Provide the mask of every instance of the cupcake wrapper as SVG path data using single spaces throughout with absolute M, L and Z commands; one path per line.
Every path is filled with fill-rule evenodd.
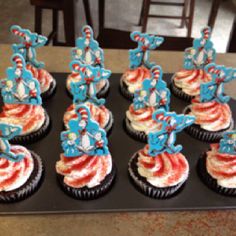
M 46 100 L 55 94 L 56 90 L 56 82 L 54 78 L 52 82 L 50 85 L 49 89 L 41 94 L 42 99 L 45 100 Z
M 134 95 L 135 94 L 130 93 L 128 90 L 128 89 L 127 85 L 123 82 L 122 77 L 120 80 L 120 84 L 119 89 L 120 87 L 120 93 L 126 98 L 131 101 L 133 101 Z
M 106 80 L 106 82 L 103 88 L 98 92 L 97 93 L 97 98 L 106 98 L 108 96 L 109 92 L 110 84 L 108 80 Z M 67 88 L 66 86 L 66 91 L 69 97 L 73 99 L 73 97 L 71 93 Z
M 147 143 L 147 134 L 145 132 L 141 131 L 137 131 L 132 127 L 130 122 L 128 118 L 126 117 L 124 120 L 124 128 L 130 136 L 137 140 L 142 142 Z
M 171 93 L 175 95 L 177 97 L 187 102 L 191 102 L 191 100 L 195 97 L 190 95 L 189 95 L 185 93 L 179 88 L 175 85 L 173 78 L 172 76 L 171 82 L 169 86 Z
M 37 154 L 32 151 L 30 151 L 33 159 L 34 161 L 34 169 L 26 183 L 17 189 L 6 192 L 0 192 L 0 202 L 3 203 L 7 203 L 16 202 L 25 199 L 31 195 L 38 190 L 41 185 L 43 178 L 44 169 L 43 164 L 41 159 Z
M 201 141 L 208 142 L 219 142 L 219 141 L 222 137 L 224 132 L 228 131 L 234 128 L 234 123 L 232 119 L 229 127 L 223 130 L 213 132 L 202 129 L 199 125 L 193 124 L 184 129 L 186 133 L 187 133 L 194 138 L 195 138 Z M 188 114 L 189 109 L 190 108 L 186 107 L 183 112 L 184 114 Z
M 64 176 L 57 174 L 57 178 L 61 188 L 66 194 L 76 199 L 83 200 L 90 200 L 95 199 L 103 195 L 108 192 L 108 191 L 111 187 L 115 179 L 116 173 L 116 168 L 113 162 L 112 170 L 111 171 L 105 178 L 101 183 L 101 184 L 92 188 L 85 187 L 81 188 L 74 188 L 69 186 L 64 183 Z
M 38 130 L 34 132 L 29 134 L 16 136 L 12 139 L 11 138 L 10 143 L 17 144 L 29 144 L 35 142 L 39 140 L 45 136 L 47 135 L 50 130 L 51 125 L 50 124 L 50 118 L 46 111 L 45 112 L 45 121 L 41 128 Z
M 204 183 L 207 186 L 214 191 L 220 194 L 228 196 L 236 196 L 236 188 L 226 188 L 221 186 L 217 184 L 217 180 L 210 176 L 208 172 L 207 173 L 206 164 L 206 153 L 204 153 L 200 158 L 198 161 L 197 167 L 197 171 L 200 178 Z
M 175 195 L 180 191 L 181 191 L 184 185 L 185 181 L 178 184 L 174 186 L 161 188 L 158 188 L 154 186 L 147 182 L 145 178 L 139 175 L 137 168 L 138 155 L 139 154 L 135 153 L 128 163 L 128 171 L 132 181 L 137 189 L 141 192 L 150 197 L 158 199 L 163 199 L 171 197 Z

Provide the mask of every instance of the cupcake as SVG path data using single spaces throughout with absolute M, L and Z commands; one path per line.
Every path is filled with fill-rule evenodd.
M 220 141 L 220 143 L 215 143 L 210 145 L 210 150 L 204 153 L 201 157 L 198 162 L 198 173 L 203 182 L 211 189 L 218 193 L 230 196 L 236 196 L 236 172 L 235 168 L 236 154 L 236 130 L 224 133 L 223 137 Z
M 161 37 L 156 36 L 150 34 L 137 32 L 133 32 L 130 36 L 132 40 L 138 43 L 138 47 L 134 49 L 129 51 L 130 68 L 125 71 L 120 80 L 120 90 L 123 95 L 130 100 L 132 100 L 134 96 L 135 91 L 140 90 L 142 86 L 143 81 L 151 77 L 150 69 L 156 64 L 150 62 L 149 59 L 150 50 L 154 50 L 165 40 Z
M 186 128 L 186 132 L 190 134 L 193 137 L 198 139 L 202 141 L 211 142 L 217 142 L 221 139 L 224 132 L 233 129 L 233 122 L 231 109 L 227 103 L 230 98 L 224 95 L 224 83 L 230 81 L 233 77 L 233 69 L 222 66 L 218 66 L 212 63 L 206 66 L 205 70 L 211 74 L 212 78 L 211 82 L 201 84 L 200 95 L 191 100 L 191 104 L 185 108 L 184 113 L 192 115 L 196 117 L 195 123 L 190 126 Z
M 162 124 L 161 130 L 154 132 L 148 133 L 148 143 L 145 147 L 134 154 L 130 160 L 128 166 L 128 170 L 132 181 L 136 188 L 146 195 L 153 198 L 160 198 L 162 199 L 170 197 L 176 194 L 181 190 L 189 175 L 189 165 L 185 157 L 181 152 L 182 146 L 180 145 L 175 146 L 176 132 L 179 132 L 194 121 L 194 117 L 190 116 L 178 115 L 173 112 L 167 112 L 163 109 L 158 109 L 153 115 L 153 119 Z
M 24 199 L 28 197 L 34 193 L 39 187 L 41 183 L 44 168 L 42 162 L 41 158 L 35 153 L 26 149 L 25 147 L 18 145 L 10 145 L 8 140 L 13 138 L 14 136 L 19 135 L 21 131 L 21 127 L 2 123 L 0 123 L 0 139 L 1 143 L 0 166 L 0 202 L 9 203 L 19 201 Z
M 92 28 L 91 27 L 87 25 L 82 28 L 82 37 L 78 37 L 76 41 L 76 47 L 72 49 L 72 60 L 77 61 L 81 63 L 86 65 L 90 65 L 96 67 L 104 68 L 104 52 L 99 46 L 98 42 L 94 39 L 93 32 Z M 104 79 L 103 79 L 96 83 L 96 87 L 97 95 L 100 99 L 100 97 L 104 97 L 108 94 L 109 88 L 109 81 Z M 78 82 L 81 80 L 81 76 L 78 72 L 73 70 L 73 67 L 71 73 L 68 77 L 66 82 L 66 86 L 67 90 L 72 97 L 71 91 L 71 87 L 70 86 L 71 82 Z
M 22 132 L 11 140 L 12 142 L 21 143 L 28 143 L 33 142 L 41 138 L 46 135 L 49 130 L 50 124 L 50 120 L 48 115 L 44 108 L 41 106 L 42 102 L 40 95 L 40 89 L 39 82 L 33 78 L 31 72 L 26 69 L 25 62 L 23 58 L 20 54 L 14 54 L 12 58 L 13 67 L 9 67 L 7 71 L 7 78 L 1 81 L 1 92 L 3 99 L 4 104 L 2 108 L 2 112 L 0 114 L 0 122 L 3 123 L 21 126 L 22 128 Z
M 71 82 L 71 92 L 73 96 L 73 104 L 69 107 L 64 115 L 63 122 L 64 120 L 64 126 L 68 129 L 68 122 L 72 119 L 77 119 L 76 106 L 77 105 L 82 103 L 88 106 L 89 110 L 90 110 L 91 118 L 97 122 L 101 128 L 105 129 L 106 132 L 109 132 L 111 130 L 113 122 L 113 117 L 111 112 L 104 106 L 105 102 L 105 98 L 97 98 L 96 87 L 96 83 L 103 79 L 110 77 L 111 72 L 102 68 L 83 64 L 77 61 L 71 61 L 71 67 L 75 70 L 79 72 L 81 76 L 81 80 L 78 82 Z
M 78 105 L 76 108 L 78 119 L 69 121 L 69 130 L 61 133 L 61 137 L 62 147 L 64 152 L 60 155 L 60 159 L 56 164 L 56 169 L 59 185 L 65 193 L 77 199 L 89 200 L 92 199 L 97 198 L 104 194 L 112 187 L 115 177 L 116 170 L 110 153 L 107 146 L 107 140 L 105 131 L 99 127 L 98 123 L 92 120 L 88 107 L 84 105 Z
M 162 79 L 162 70 L 160 66 L 154 66 L 151 70 L 152 78 L 144 80 L 142 86 L 141 90 L 136 91 L 133 102 L 129 107 L 128 111 L 126 113 L 126 117 L 124 122 L 125 128 L 129 135 L 140 141 L 146 142 L 148 133 L 157 131 L 161 129 L 161 124 L 153 120 L 152 116 L 156 109 L 161 108 L 166 109 L 164 110 L 169 110 L 170 97 L 170 93 L 168 88 L 167 88 L 166 84 Z
M 14 25 L 10 28 L 12 33 L 20 38 L 20 43 L 18 44 L 13 44 L 12 47 L 14 53 L 18 53 L 22 55 L 25 59 L 26 65 L 27 70 L 31 71 L 32 74 L 34 78 L 38 80 L 40 85 L 41 97 L 44 99 L 46 99 L 53 95 L 55 91 L 56 87 L 56 82 L 55 80 L 49 72 L 43 68 L 45 63 L 37 61 L 36 56 L 36 48 L 43 46 L 47 43 L 47 38 L 41 35 L 36 34 L 38 33 L 33 33 L 26 29 L 22 29 L 20 26 Z
M 200 87 L 201 83 L 211 82 L 211 75 L 204 70 L 204 67 L 208 64 L 215 61 L 215 55 L 216 53 L 211 40 L 211 30 L 209 27 L 205 27 L 201 32 L 201 37 L 197 39 L 194 39 L 193 46 L 194 47 L 188 48 L 185 51 L 184 64 L 184 68 L 174 74 L 170 86 L 171 92 L 176 96 L 188 102 L 190 102 L 193 97 L 200 95 Z

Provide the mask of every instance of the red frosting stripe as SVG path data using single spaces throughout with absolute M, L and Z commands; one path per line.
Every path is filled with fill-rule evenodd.
M 53 78 L 50 73 L 45 70 L 46 69 L 40 68 L 36 68 L 29 64 L 27 64 L 26 68 L 32 72 L 34 78 L 35 78 L 39 81 L 40 85 L 41 93 L 42 93 L 48 90 L 53 80 Z
M 58 174 L 64 175 L 64 180 L 65 184 L 75 188 L 81 188 L 85 186 L 89 187 L 93 187 L 101 183 L 105 179 L 106 175 L 110 173 L 112 164 L 110 155 L 106 156 L 93 156 L 83 155 L 79 157 L 66 158 L 62 153 L 61 155 L 61 160 L 57 162 L 56 166 L 56 170 Z
M 31 174 L 33 170 L 33 160 L 29 151 L 25 148 L 21 146 L 13 145 L 11 147 L 11 151 L 16 154 L 21 153 L 25 154 L 25 156 L 21 161 L 17 162 L 13 162 L 8 160 L 4 158 L 0 158 L 0 191 L 9 191 L 17 188 L 21 186 L 27 181 Z

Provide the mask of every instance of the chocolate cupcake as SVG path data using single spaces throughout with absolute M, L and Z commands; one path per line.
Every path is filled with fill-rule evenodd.
M 38 81 L 34 78 L 32 76 L 31 72 L 26 69 L 25 62 L 23 58 L 20 54 L 14 54 L 12 58 L 12 62 L 14 66 L 7 69 L 7 78 L 2 81 L 1 92 L 3 99 L 4 104 L 2 108 L 2 112 L 0 114 L 0 122 L 3 123 L 17 125 L 22 127 L 22 131 L 19 135 L 14 137 L 13 142 L 20 143 L 28 143 L 33 142 L 41 138 L 46 135 L 49 130 L 50 126 L 50 120 L 48 115 L 44 108 L 41 106 L 42 100 L 40 94 L 40 86 Z
M 41 159 L 38 155 L 22 146 L 16 145 L 10 145 L 8 140 L 17 135 L 21 132 L 21 127 L 17 126 L 0 123 L 0 128 L 1 132 L 0 137 L 1 144 L 0 167 L 0 202 L 5 202 L 9 203 L 19 201 L 24 199 L 28 197 L 34 193 L 39 187 L 41 183 L 44 168 Z
M 20 38 L 20 43 L 12 45 L 12 50 L 13 48 L 14 53 L 18 53 L 22 55 L 23 56 L 26 63 L 26 68 L 32 73 L 34 78 L 37 79 L 40 85 L 41 95 L 43 99 L 47 99 L 53 95 L 56 89 L 56 82 L 52 75 L 43 68 L 45 63 L 37 61 L 36 56 L 36 48 L 43 46 L 47 43 L 48 39 L 44 36 L 36 34 L 38 33 L 33 33 L 28 30 L 29 29 L 24 29 L 19 26 L 15 25 L 14 24 L 11 28 L 11 32 Z
M 133 183 L 141 192 L 150 197 L 157 198 L 167 198 L 173 196 L 179 192 L 186 181 L 189 173 L 189 165 L 184 155 L 180 153 L 182 146 L 180 145 L 175 146 L 176 133 L 180 131 L 189 125 L 194 122 L 194 117 L 190 116 L 178 115 L 173 112 L 167 112 L 163 109 L 158 109 L 153 115 L 153 119 L 162 125 L 161 130 L 154 132 L 148 133 L 148 145 L 133 155 L 129 162 L 128 167 L 129 174 Z
M 236 136 L 235 130 L 234 132 L 229 132 L 225 135 L 235 136 L 233 138 L 220 140 L 226 143 L 224 150 L 218 143 L 212 144 L 210 146 L 210 150 L 202 154 L 198 162 L 197 168 L 198 174 L 202 181 L 211 189 L 220 194 L 231 196 L 236 196 L 236 173 L 234 169 L 234 165 L 236 158 L 236 148 L 235 144 Z M 228 152 L 231 148 L 232 152 Z
M 153 114 L 158 108 L 162 108 L 169 111 L 170 96 L 170 92 L 166 84 L 162 79 L 162 70 L 160 66 L 154 66 L 151 70 L 152 77 L 149 79 L 144 80 L 141 89 L 135 92 L 135 96 L 133 100 L 133 103 L 129 106 L 129 110 L 126 112 L 126 116 L 124 121 L 124 125 L 127 132 L 134 138 L 138 140 L 143 142 L 147 142 L 147 137 L 148 133 L 157 131 L 161 129 L 161 124 L 152 119 Z
M 137 42 L 138 45 L 136 49 L 129 50 L 129 54 L 130 64 L 129 68 L 125 71 L 120 80 L 120 90 L 121 94 L 125 96 L 127 99 L 132 100 L 136 91 L 141 89 L 143 81 L 146 79 L 151 78 L 151 74 L 150 69 L 156 64 L 149 61 L 150 51 L 155 49 L 163 43 L 164 39 L 155 35 L 148 34 L 135 31 L 130 34 L 131 41 Z
M 77 199 L 88 200 L 94 199 L 100 197 L 110 189 L 115 179 L 116 170 L 107 146 L 107 140 L 105 131 L 99 127 L 98 123 L 92 120 L 90 112 L 87 106 L 83 105 L 76 106 L 77 120 L 73 119 L 69 121 L 69 130 L 61 133 L 62 148 L 65 152 L 61 154 L 60 159 L 56 164 L 56 170 L 59 184 L 63 191 L 69 195 Z
M 188 102 L 196 96 L 200 96 L 200 84 L 210 82 L 212 79 L 210 74 L 206 71 L 204 69 L 205 66 L 215 61 L 215 55 L 216 53 L 211 40 L 211 30 L 209 27 L 205 27 L 201 32 L 201 37 L 193 40 L 193 47 L 185 49 L 184 62 L 184 68 L 174 74 L 171 81 L 170 88 L 172 93 L 176 96 Z

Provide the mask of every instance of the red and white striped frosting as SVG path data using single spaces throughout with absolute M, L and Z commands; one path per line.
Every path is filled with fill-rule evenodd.
M 123 74 L 121 80 L 122 78 L 123 82 L 127 85 L 129 93 L 133 93 L 137 90 L 142 88 L 142 82 L 146 79 L 151 78 L 151 74 L 150 70 L 144 67 L 140 67 L 133 69 L 129 69 Z
M 36 68 L 29 64 L 25 67 L 32 73 L 34 78 L 38 80 L 40 84 L 41 93 L 45 92 L 49 89 L 52 82 L 53 82 L 53 78 L 50 73 L 45 70 L 46 69 L 40 68 Z
M 33 170 L 34 166 L 33 160 L 31 154 L 25 147 L 17 145 L 11 145 L 11 151 L 16 154 L 20 153 L 24 153 L 24 157 L 21 161 L 17 162 L 13 162 L 8 160 L 4 158 L 0 158 L 0 191 L 9 191 L 14 190 L 20 187 L 26 183 L 30 176 Z
M 187 70 L 183 69 L 176 73 L 175 74 L 173 78 L 174 82 L 174 83 L 178 88 L 182 89 L 183 92 L 191 96 L 196 96 L 200 94 L 200 87 L 201 83 L 203 83 L 208 82 L 212 80 L 211 76 L 202 69 L 191 70 Z
M 105 128 L 108 123 L 110 118 L 110 114 L 108 109 L 104 106 L 101 106 L 99 107 L 91 103 L 88 102 L 84 104 L 89 108 L 91 116 L 92 119 L 98 122 L 98 123 L 101 128 Z M 68 122 L 73 119 L 77 119 L 78 116 L 77 115 L 75 111 L 75 106 L 76 105 L 72 104 L 67 109 L 64 115 L 63 119 L 65 127 L 68 128 Z
M 31 133 L 40 129 L 44 123 L 45 121 L 45 112 L 43 107 L 41 106 L 36 105 L 20 104 L 5 104 L 2 109 L 2 111 L 0 114 L 0 122 L 6 123 L 9 124 L 18 125 L 22 126 L 22 130 L 21 135 L 23 135 Z
M 206 155 L 206 165 L 207 171 L 213 178 L 217 180 L 217 184 L 223 187 L 230 188 L 236 188 L 236 155 L 233 155 L 225 153 L 220 153 L 219 150 L 219 144 L 211 144 L 211 150 L 207 151 Z
M 56 164 L 56 172 L 59 174 L 64 176 L 64 183 L 71 187 L 75 188 L 79 188 L 86 187 L 91 188 L 96 186 L 100 184 L 111 171 L 112 167 L 112 159 L 110 155 L 104 156 L 92 156 L 84 155 L 76 157 L 67 158 L 61 153 L 60 160 Z
M 230 108 L 228 104 L 222 104 L 215 101 L 208 102 L 202 103 L 199 101 L 199 97 L 195 97 L 197 98 L 192 99 L 192 103 L 189 107 L 191 111 L 190 111 L 189 115 L 192 115 L 196 117 L 196 119 L 195 123 L 205 130 L 212 131 L 219 131 L 225 129 L 229 127 L 231 123 L 232 115 Z
M 159 154 L 153 157 L 148 154 L 148 144 L 138 152 L 138 163 L 137 161 L 138 171 L 139 175 L 145 178 L 151 184 L 156 187 L 162 188 L 174 186 L 185 181 L 188 177 L 189 171 L 189 165 L 184 155 L 180 153 L 172 154 L 166 153 Z
M 126 116 L 130 122 L 130 124 L 132 127 L 134 129 L 138 131 L 142 131 L 146 133 L 147 134 L 150 132 L 160 130 L 161 128 L 161 123 L 158 123 L 152 119 L 152 116 L 155 111 L 155 108 L 153 107 L 149 107 L 143 108 L 136 110 L 134 110 L 134 107 L 132 103 L 129 107 L 129 109 L 126 113 Z
M 66 82 L 66 86 L 69 91 L 70 91 L 70 83 L 73 82 L 79 82 L 81 80 L 81 76 L 80 76 L 79 72 L 72 72 L 67 78 Z M 104 86 L 105 86 L 106 82 L 105 80 L 102 80 L 96 84 L 96 89 L 98 93 Z

